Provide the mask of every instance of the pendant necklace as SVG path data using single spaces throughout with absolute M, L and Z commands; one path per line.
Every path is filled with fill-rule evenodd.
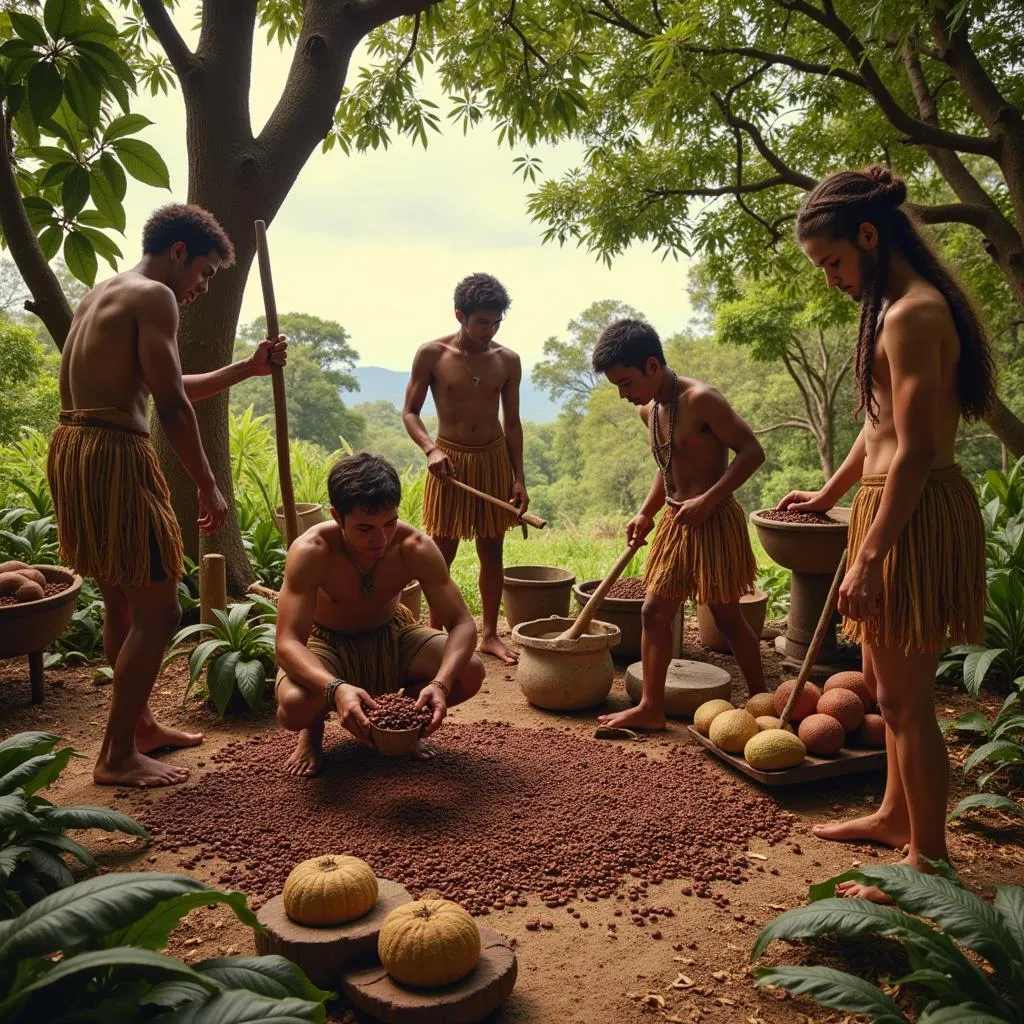
M 659 404 L 656 399 L 654 403 L 651 420 L 651 450 L 657 465 L 661 471 L 667 485 L 669 481 L 669 472 L 673 451 L 673 443 L 677 403 L 678 379 L 676 372 L 672 371 L 673 384 L 668 426 L 667 441 L 660 442 L 659 417 Z
M 461 332 L 459 333 L 457 344 L 460 354 L 464 361 L 473 385 L 479 387 L 481 378 L 473 374 L 469 362 L 468 357 L 462 344 L 462 337 Z
M 368 572 L 364 572 L 359 566 L 352 554 L 348 550 L 347 546 L 342 540 L 342 552 L 351 563 L 359 574 L 361 578 L 361 593 L 368 597 L 374 593 L 374 585 L 373 574 L 376 568 L 375 564 Z

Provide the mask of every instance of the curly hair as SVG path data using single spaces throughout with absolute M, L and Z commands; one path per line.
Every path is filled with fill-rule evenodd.
M 339 459 L 328 472 L 328 492 L 332 506 L 343 519 L 358 506 L 372 514 L 380 510 L 397 507 L 401 500 L 401 483 L 397 473 L 391 464 L 383 458 L 364 452 Z
M 661 341 L 653 327 L 645 321 L 627 318 L 615 321 L 603 330 L 595 346 L 592 356 L 592 369 L 601 374 L 617 364 L 643 371 L 649 358 L 654 357 L 662 367 L 666 362 Z
M 155 255 L 166 251 L 177 242 L 185 242 L 189 263 L 198 256 L 205 256 L 216 250 L 221 259 L 221 268 L 231 267 L 235 259 L 234 247 L 227 234 L 213 215 L 199 206 L 188 204 L 170 204 L 156 210 L 149 218 L 143 228 L 142 239 L 143 253 Z
M 961 347 L 957 371 L 958 395 L 964 420 L 979 420 L 987 411 L 994 393 L 995 371 L 985 327 L 966 293 L 920 232 L 911 214 L 902 207 L 908 195 L 905 182 L 884 165 L 875 165 L 860 171 L 840 171 L 819 182 L 797 212 L 796 232 L 799 242 L 821 236 L 857 243 L 860 225 L 869 221 L 878 231 L 877 260 L 862 258 L 861 267 L 865 277 L 856 355 L 856 368 L 859 396 L 858 413 L 864 410 L 872 423 L 877 423 L 878 404 L 872 392 L 872 367 L 879 317 L 893 249 L 900 251 L 915 271 L 935 287 L 948 302 Z
M 512 303 L 506 289 L 494 276 L 484 273 L 474 273 L 465 278 L 456 286 L 454 294 L 454 308 L 467 316 L 478 309 L 484 309 L 504 313 Z

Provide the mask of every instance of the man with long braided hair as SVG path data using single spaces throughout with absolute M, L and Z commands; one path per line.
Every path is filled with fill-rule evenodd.
M 921 235 L 904 206 L 907 186 L 885 166 L 831 174 L 812 191 L 797 214 L 796 235 L 810 261 L 824 270 L 829 287 L 838 287 L 862 305 L 856 359 L 860 404 L 866 423 L 844 462 L 819 492 L 791 491 L 777 507 L 799 511 L 828 511 L 858 480 L 862 485 L 852 504 L 847 569 L 838 598 L 845 636 L 862 644 L 865 681 L 879 703 L 886 725 L 887 779 L 884 799 L 874 815 L 813 829 L 818 837 L 842 841 L 877 841 L 907 851 L 905 864 L 930 871 L 929 861 L 948 860 L 945 829 L 949 760 L 934 712 L 933 682 L 940 652 L 948 645 L 978 642 L 984 637 L 985 584 L 984 531 L 975 494 L 954 460 L 960 417 L 974 421 L 983 415 L 994 391 L 994 371 L 985 331 L 967 296 Z M 839 894 L 882 901 L 887 898 L 877 890 L 849 882 L 838 886 Z

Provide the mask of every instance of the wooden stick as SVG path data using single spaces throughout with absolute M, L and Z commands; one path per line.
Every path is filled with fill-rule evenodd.
M 547 521 L 531 513 L 527 512 L 520 515 L 516 509 L 510 503 L 495 496 L 488 494 L 458 480 L 449 473 L 445 478 L 445 482 L 450 483 L 463 490 L 501 509 L 522 522 L 539 529 L 546 528 Z
M 586 630 L 608 592 L 632 559 L 638 549 L 639 545 L 627 547 L 616 561 L 607 575 L 597 587 L 576 619 L 571 627 L 554 639 L 560 640 L 574 640 L 579 638 Z
M 291 473 L 285 384 L 283 367 L 273 364 L 271 374 L 272 378 L 277 456 L 282 504 L 284 513 L 286 548 L 288 548 L 298 535 L 298 524 Z M 265 221 L 255 220 L 258 259 L 267 325 L 267 337 L 273 341 L 279 334 L 277 311 L 272 279 Z
M 222 554 L 203 554 L 200 565 L 200 622 L 212 625 L 217 622 L 214 610 L 225 611 L 227 606 L 226 561 Z
M 847 552 L 844 548 L 815 631 L 802 663 L 796 683 L 780 717 L 780 728 L 785 729 L 793 709 L 803 689 L 813 667 L 825 635 L 831 624 L 831 619 L 836 607 L 840 587 L 845 574 L 847 556 Z

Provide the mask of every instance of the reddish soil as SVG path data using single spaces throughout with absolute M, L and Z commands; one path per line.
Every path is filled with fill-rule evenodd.
M 404 880 L 415 892 L 448 891 L 488 914 L 485 921 L 515 943 L 520 971 L 514 994 L 492 1021 L 571 1024 L 643 1021 L 708 1021 L 717 1024 L 820 1024 L 860 1018 L 820 1009 L 810 1000 L 754 989 L 747 958 L 759 928 L 783 910 L 804 903 L 808 886 L 863 861 L 891 862 L 898 856 L 883 848 L 826 843 L 812 837 L 810 823 L 866 813 L 881 797 L 882 778 L 855 776 L 804 787 L 765 789 L 733 773 L 689 741 L 683 722 L 638 743 L 593 740 L 596 712 L 557 715 L 528 706 L 507 667 L 487 657 L 487 678 L 478 697 L 453 711 L 436 739 L 441 755 L 431 763 L 379 759 L 343 739 L 335 723 L 328 726 L 325 772 L 314 781 L 274 775 L 292 740 L 278 731 L 271 708 L 221 721 L 198 700 L 182 704 L 184 670 L 173 668 L 156 683 L 153 710 L 170 725 L 206 731 L 204 745 L 164 756 L 193 770 L 185 787 L 135 792 L 93 786 L 90 760 L 75 760 L 47 797 L 62 803 L 104 803 L 160 827 L 151 844 L 102 833 L 78 834 L 108 870 L 184 870 L 212 884 L 243 888 L 256 904 L 277 888 L 292 864 L 315 853 L 359 851 L 385 876 Z M 28 729 L 51 730 L 91 757 L 98 749 L 109 701 L 109 687 L 92 683 L 92 667 L 47 670 L 47 703 L 31 707 L 26 660 L 0 661 L 0 737 Z M 967 884 L 986 894 L 997 884 L 1019 884 L 1024 868 L 1024 828 L 1000 816 L 951 826 L 951 854 Z M 193 912 L 172 935 L 169 951 L 187 961 L 254 950 L 251 934 L 223 909 Z M 872 978 L 904 970 L 888 945 L 794 947 L 776 942 L 764 963 L 824 962 Z M 940 683 L 937 708 L 946 718 L 978 705 L 960 691 Z M 731 658 L 705 652 L 688 624 L 684 656 L 723 666 L 737 678 Z M 959 768 L 972 747 L 951 740 L 954 804 L 965 793 Z M 762 646 L 771 687 L 781 679 L 773 643 Z M 620 664 L 609 706 L 627 706 Z M 331 1005 L 331 1021 L 362 1022 L 339 1002 Z M 1002 700 L 986 697 L 981 706 L 991 715 Z M 391 846 L 373 846 L 390 827 Z M 738 681 L 733 702 L 747 696 Z M 693 826 L 696 804 L 704 823 Z

